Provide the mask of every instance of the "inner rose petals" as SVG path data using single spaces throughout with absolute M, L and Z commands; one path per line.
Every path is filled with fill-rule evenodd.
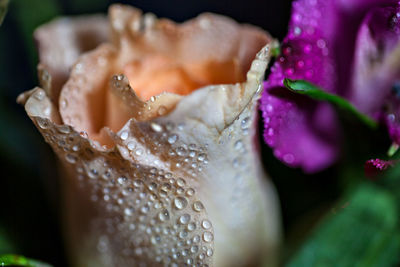
M 244 82 L 244 75 L 241 71 L 238 62 L 236 58 L 221 62 L 211 61 L 183 64 L 178 64 L 171 59 L 165 56 L 154 56 L 134 61 L 125 66 L 124 71 L 136 93 L 143 101 L 148 100 L 153 96 L 166 92 L 182 95 L 186 95 L 199 88 L 212 84 L 226 84 L 240 82 Z
M 106 127 L 116 132 L 131 118 L 140 121 L 156 116 L 166 115 L 174 108 L 178 100 L 177 95 L 185 95 L 208 85 L 238 83 L 244 81 L 251 62 L 250 58 L 271 38 L 256 27 L 246 25 L 242 26 L 227 18 L 211 14 L 202 15 L 181 25 L 165 19 L 159 20 L 150 15 L 142 15 L 137 9 L 115 5 L 110 8 L 110 18 L 113 37 L 111 44 L 106 44 L 80 58 L 75 64 L 68 81 L 63 88 L 60 99 L 60 113 L 65 122 L 84 132 L 102 144 L 105 142 L 101 129 Z M 128 78 L 131 89 L 124 90 L 122 95 L 113 90 L 111 84 L 113 75 L 123 74 Z M 161 96 L 164 94 L 172 94 L 176 96 Z M 67 102 L 73 103 L 68 107 Z

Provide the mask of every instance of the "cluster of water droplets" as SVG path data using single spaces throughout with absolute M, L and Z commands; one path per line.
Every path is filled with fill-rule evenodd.
M 208 159 L 206 147 L 197 145 L 193 143 L 188 144 L 179 139 L 180 133 L 185 131 L 185 123 L 180 123 L 176 124 L 171 122 L 164 123 L 155 121 L 148 123 L 137 123 L 132 121 L 118 133 L 119 139 L 116 141 L 123 145 L 119 147 L 122 155 L 135 161 L 168 169 L 175 173 L 178 172 L 187 177 L 196 178 L 197 175 L 203 171 L 204 166 L 208 164 Z M 129 134 L 134 132 L 134 135 Z
M 121 265 L 132 263 L 132 260 L 139 265 L 198 266 L 207 266 L 212 264 L 214 234 L 212 223 L 208 220 L 204 205 L 196 196 L 196 191 L 185 178 L 175 176 L 170 172 L 163 169 L 140 164 L 136 164 L 129 160 L 124 160 L 116 150 L 98 152 L 90 140 L 76 132 L 71 127 L 64 125 L 56 126 L 47 119 L 36 117 L 35 122 L 48 143 L 50 143 L 67 168 L 73 171 L 79 181 L 80 186 L 101 215 L 97 218 L 93 218 L 91 229 L 99 229 L 97 248 L 100 254 L 112 255 L 112 263 Z M 186 145 L 172 146 L 179 141 L 178 135 L 160 130 L 165 128 L 176 129 L 171 126 L 152 125 L 148 126 L 152 128 L 153 134 L 142 138 L 154 138 L 156 134 L 160 143 L 154 143 L 151 153 L 158 151 L 161 159 L 163 155 L 161 147 L 165 142 L 172 145 L 167 152 L 176 156 L 183 169 L 191 165 L 194 172 L 208 160 L 203 150 L 194 145 Z M 118 136 L 123 142 L 124 147 L 136 156 L 135 150 L 129 145 L 131 141 L 128 133 L 121 131 Z M 199 164 L 194 168 L 193 163 Z M 142 140 L 144 144 L 148 140 Z

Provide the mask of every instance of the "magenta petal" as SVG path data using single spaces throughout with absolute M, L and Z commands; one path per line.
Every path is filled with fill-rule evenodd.
M 265 93 L 262 100 L 261 108 L 264 119 L 265 130 L 264 133 L 264 139 L 268 145 L 274 149 L 274 155 L 288 165 L 292 167 L 302 167 L 305 172 L 310 173 L 319 171 L 331 165 L 336 158 L 338 153 L 335 137 L 337 137 L 334 114 L 333 110 L 329 105 L 323 104 L 316 105 L 308 99 L 301 99 L 301 101 L 282 100 L 281 98 Z
M 395 6 L 375 8 L 368 13 L 364 20 L 357 37 L 356 51 L 354 65 L 351 101 L 361 110 L 371 115 L 378 114 L 383 114 L 383 120 L 387 126 L 389 134 L 394 143 L 400 144 L 400 38 L 400 7 L 398 3 Z
M 313 1 L 298 1 L 293 4 L 293 10 L 289 33 L 282 45 L 282 54 L 272 68 L 270 76 L 264 86 L 265 88 L 261 101 L 261 108 L 264 120 L 264 140 L 274 151 L 276 157 L 292 167 L 301 167 L 304 171 L 309 173 L 319 171 L 333 163 L 337 157 L 338 151 L 337 144 L 338 140 L 337 125 L 334 112 L 330 106 L 324 103 L 317 103 L 299 96 L 289 94 L 283 87 L 283 78 L 300 79 L 306 79 L 330 91 L 334 91 L 334 80 L 329 78 L 333 76 L 333 65 L 326 42 L 323 38 L 321 30 L 317 27 L 322 15 L 330 5 L 329 1 Z
M 390 160 L 390 161 L 379 159 L 371 159 L 367 161 L 366 160 L 364 167 L 365 174 L 368 178 L 373 179 L 375 178 L 384 171 L 388 168 L 391 167 L 396 164 L 396 161 Z
M 274 150 L 274 154 L 281 160 L 293 167 L 300 167 L 307 172 L 315 172 L 327 167 L 337 159 L 339 150 L 340 133 L 337 121 L 331 107 L 324 103 L 317 103 L 296 95 L 285 92 L 283 85 L 283 78 L 308 80 L 326 90 L 346 97 L 350 94 L 349 90 L 351 81 L 353 56 L 358 28 L 365 14 L 372 8 L 378 5 L 392 4 L 396 1 L 381 0 L 300 0 L 293 3 L 292 17 L 289 26 L 289 32 L 282 44 L 282 53 L 272 68 L 271 73 L 266 83 L 260 106 L 263 114 L 265 128 L 264 135 L 265 142 Z
M 356 51 L 354 59 L 354 65 L 352 87 L 350 99 L 360 110 L 371 115 L 375 115 L 384 106 L 385 102 L 399 96 L 392 95 L 392 88 L 396 80 L 400 79 L 400 10 L 398 4 L 392 7 L 376 8 L 370 11 L 364 19 L 357 36 Z

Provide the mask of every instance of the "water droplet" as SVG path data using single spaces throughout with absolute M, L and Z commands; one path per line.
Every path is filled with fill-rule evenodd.
M 180 232 L 179 233 L 179 238 L 181 238 L 182 239 L 187 237 L 188 236 L 188 232 L 184 230 Z
M 157 184 L 153 182 L 148 185 L 148 189 L 151 191 L 155 191 L 157 188 Z
M 209 220 L 205 219 L 204 221 L 203 219 L 201 226 L 202 224 L 202 226 L 205 230 L 209 230 L 212 226 L 211 222 Z
M 297 60 L 296 66 L 299 68 L 303 68 L 305 64 L 304 61 L 300 60 L 298 62 Z
M 296 35 L 300 35 L 302 31 L 300 27 L 295 27 L 294 30 L 294 34 Z
M 322 49 L 325 48 L 326 44 L 325 40 L 321 39 L 320 38 L 317 42 L 317 46 Z
M 60 104 L 61 108 L 61 109 L 65 109 L 66 108 L 68 104 L 67 100 L 62 100 Z
M 167 112 L 167 108 L 165 106 L 161 105 L 158 109 L 157 111 L 158 115 L 162 116 L 163 115 Z
M 193 254 L 197 253 L 199 249 L 199 247 L 195 245 L 191 247 L 190 250 Z
M 148 205 L 143 205 L 145 206 L 142 206 L 140 210 L 143 214 L 147 214 L 149 212 L 150 208 Z
M 129 135 L 128 131 L 124 131 L 120 133 L 120 137 L 122 140 L 126 140 L 129 136 Z
M 169 213 L 167 209 L 164 209 L 164 210 L 160 212 L 158 216 L 160 221 L 164 222 L 165 221 L 169 220 L 169 217 L 170 219 Z
M 203 153 L 202 153 L 198 155 L 198 160 L 200 161 L 204 161 L 206 157 L 207 156 Z
M 143 183 L 141 180 L 137 179 L 133 182 L 133 185 L 136 187 L 140 187 L 144 184 Z
M 290 164 L 294 162 L 295 159 L 293 155 L 291 154 L 286 154 L 283 156 L 283 160 L 287 163 Z
M 69 134 L 71 131 L 70 127 L 66 125 L 62 125 L 58 127 L 58 131 L 61 133 L 65 134 Z
M 163 129 L 164 128 L 160 125 L 154 122 L 153 121 L 150 125 L 152 130 L 156 132 L 161 132 Z
M 186 195 L 190 197 L 194 195 L 195 191 L 193 188 L 189 188 L 188 190 L 187 188 Z
M 154 235 L 156 236 L 152 236 L 151 239 L 151 243 L 155 245 L 156 244 L 160 243 L 161 241 L 161 237 L 158 235 Z
M 123 185 L 127 180 L 127 178 L 122 176 L 120 177 L 118 177 L 117 180 L 120 185 Z
M 178 137 L 176 134 L 173 134 L 169 136 L 168 139 L 168 143 L 171 144 L 175 143 L 177 141 Z
M 310 53 L 312 50 L 312 45 L 310 44 L 308 44 L 304 46 L 303 51 L 306 53 Z
M 132 215 L 134 211 L 134 210 L 135 209 L 131 208 L 128 207 L 124 209 L 124 214 L 127 216 L 132 216 Z
M 184 193 L 184 189 L 182 187 L 178 187 L 176 190 L 176 193 L 180 195 Z
M 196 224 L 192 222 L 193 223 L 189 223 L 187 227 L 188 230 L 190 231 L 194 231 L 196 228 Z
M 179 221 L 181 224 L 185 224 L 184 225 L 189 223 L 190 219 L 190 215 L 188 214 L 182 214 L 184 215 L 180 216 Z
M 135 147 L 135 143 L 131 141 L 127 143 L 127 147 L 131 152 Z
M 213 255 L 213 251 L 210 247 L 209 250 L 208 248 L 206 253 L 208 257 L 211 257 Z
M 76 163 L 77 159 L 77 157 L 71 154 L 67 154 L 65 158 L 66 158 L 66 161 L 72 164 Z
M 182 147 L 178 147 L 176 150 L 176 154 L 179 156 L 184 156 L 186 153 L 186 149 L 185 149 Z
M 176 198 L 175 198 L 174 202 L 175 208 L 179 210 L 184 209 L 187 205 L 188 202 L 187 202 L 186 198 L 182 197 L 178 197 Z
M 206 230 L 203 234 L 203 240 L 206 242 L 212 242 L 214 237 L 213 238 L 213 234 L 211 232 L 207 231 Z
M 200 241 L 200 237 L 201 236 L 197 235 L 193 237 L 193 242 L 195 243 L 199 243 Z
M 141 156 L 143 154 L 143 150 L 139 148 L 140 149 L 136 149 L 135 153 L 137 156 Z
M 34 95 L 35 98 L 40 101 L 44 99 L 45 95 L 44 91 L 42 90 L 37 90 Z
M 236 150 L 241 150 L 243 147 L 243 142 L 241 140 L 237 140 L 239 141 L 235 142 L 234 147 Z
M 193 203 L 193 209 L 198 212 L 202 211 L 204 208 L 203 204 L 201 203 L 203 202 L 197 201 Z
M 387 118 L 389 122 L 394 122 L 396 118 L 395 114 L 391 113 L 392 114 L 388 114 Z
M 37 122 L 40 128 L 43 129 L 47 129 L 49 126 L 49 124 L 45 119 L 41 118 L 38 117 L 37 120 Z
M 182 178 L 178 178 L 176 181 L 176 184 L 181 187 L 182 187 L 186 184 L 184 180 Z
M 94 179 L 96 179 L 98 175 L 98 171 L 95 169 L 91 169 L 88 173 L 89 178 Z

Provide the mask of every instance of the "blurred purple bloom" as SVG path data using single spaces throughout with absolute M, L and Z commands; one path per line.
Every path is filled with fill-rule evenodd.
M 371 159 L 365 162 L 364 168 L 366 177 L 373 180 L 377 178 L 379 174 L 380 174 L 387 169 L 387 168 L 392 167 L 398 162 L 393 160 L 389 161 L 380 159 Z
M 338 158 L 340 143 L 340 130 L 335 113 L 329 104 L 317 102 L 287 91 L 283 85 L 283 78 L 307 80 L 323 88 L 328 92 L 337 94 L 348 99 L 363 112 L 387 123 L 390 134 L 394 141 L 400 144 L 400 83 L 394 86 L 400 77 L 400 14 L 398 1 L 376 0 L 297 0 L 293 5 L 288 34 L 283 41 L 280 55 L 271 70 L 271 74 L 264 85 L 265 89 L 261 101 L 261 108 L 265 124 L 264 137 L 267 144 L 273 148 L 275 156 L 290 166 L 299 167 L 309 173 L 321 170 L 331 165 Z M 392 88 L 398 88 L 397 92 Z

